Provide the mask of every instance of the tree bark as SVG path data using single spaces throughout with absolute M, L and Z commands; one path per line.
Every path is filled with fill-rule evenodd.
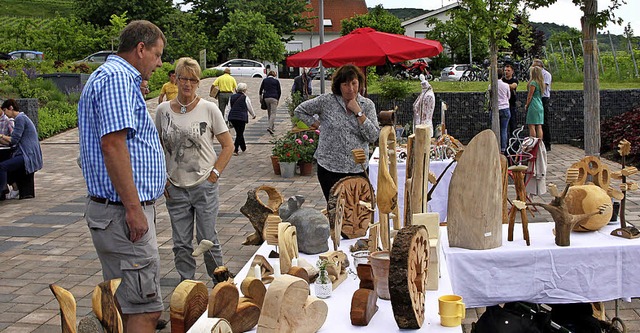
M 491 59 L 490 76 L 490 85 L 491 97 L 490 104 L 491 106 L 490 111 L 492 114 L 491 128 L 495 135 L 497 140 L 498 148 L 500 148 L 501 137 L 500 134 L 500 124 L 498 104 L 498 95 L 497 88 L 498 90 L 497 61 L 497 55 L 498 49 L 497 42 L 494 38 L 490 38 L 490 55 Z
M 584 56 L 584 141 L 585 155 L 599 156 L 601 143 L 600 132 L 600 99 L 599 92 L 598 51 L 596 35 L 597 31 L 595 23 L 589 20 L 597 15 L 597 0 L 584 0 L 583 15 L 581 20 L 583 36 Z

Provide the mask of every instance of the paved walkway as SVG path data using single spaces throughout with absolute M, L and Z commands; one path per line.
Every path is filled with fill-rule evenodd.
M 78 152 L 78 130 L 71 130 L 42 142 L 45 166 L 36 176 L 36 198 L 29 200 L 8 200 L 0 203 L 0 332 L 60 332 L 58 305 L 47 285 L 55 283 L 71 291 L 77 302 L 79 319 L 91 311 L 91 294 L 96 284 L 102 281 L 100 266 L 83 217 L 86 190 L 81 173 L 75 162 Z M 249 124 L 246 131 L 247 152 L 233 158 L 223 173 L 220 182 L 220 212 L 218 221 L 219 237 L 222 244 L 225 264 L 233 272 L 237 272 L 254 253 L 257 247 L 240 245 L 247 235 L 252 234 L 253 228 L 239 210 L 246 200 L 247 191 L 265 183 L 278 188 L 285 197 L 302 193 L 306 198 L 305 206 L 321 209 L 326 205 L 316 178 L 297 176 L 289 180 L 273 174 L 270 160 L 271 138 L 266 131 L 266 111 L 258 110 L 258 118 Z M 170 225 L 164 199 L 157 204 L 157 230 L 161 261 L 161 283 L 166 309 L 162 318 L 169 319 L 168 309 L 171 293 L 180 280 L 174 268 Z M 566 145 L 554 145 L 548 159 L 550 181 L 563 179 L 566 168 L 583 156 L 583 151 Z M 640 332 L 640 302 L 635 300 L 631 303 L 621 303 L 620 315 L 627 324 L 628 332 Z M 629 221 L 640 223 L 640 199 L 635 193 L 629 202 L 627 214 Z M 283 98 L 278 113 L 277 133 L 285 133 L 290 126 Z M 259 110 L 257 95 L 260 79 L 238 79 L 248 83 L 250 98 Z M 202 259 L 198 258 L 197 279 L 207 280 Z M 465 323 L 475 321 L 482 309 L 469 309 Z M 213 79 L 205 79 L 198 91 L 201 96 L 205 96 Z M 291 80 L 282 80 L 284 96 L 288 96 Z M 151 99 L 148 103 L 150 110 L 155 110 L 156 101 Z M 318 81 L 314 81 L 314 91 L 318 91 Z M 469 332 L 469 325 L 464 325 L 465 330 Z M 168 327 L 161 332 L 171 332 Z M 612 301 L 606 305 L 612 309 Z M 545 202 L 550 197 L 542 197 Z

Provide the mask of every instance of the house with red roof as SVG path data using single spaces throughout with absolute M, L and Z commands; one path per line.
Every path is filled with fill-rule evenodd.
M 324 0 L 324 43 L 340 37 L 341 25 L 342 20 L 358 15 L 368 14 L 368 11 L 365 0 Z M 320 45 L 320 35 L 319 0 L 308 0 L 308 5 L 313 11 L 302 14 L 313 19 L 309 20 L 313 26 L 310 31 L 301 29 L 294 31 L 293 35 L 294 39 L 286 44 L 286 48 L 287 52 L 292 52 L 305 50 Z M 292 35 L 284 35 L 285 39 Z

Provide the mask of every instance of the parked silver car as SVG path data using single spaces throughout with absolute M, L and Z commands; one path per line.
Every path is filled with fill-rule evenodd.
M 83 63 L 92 64 L 96 64 L 100 65 L 104 63 L 109 55 L 116 54 L 116 51 L 100 51 L 95 53 L 94 53 L 80 60 L 73 62 L 76 64 Z
M 463 74 L 466 70 L 470 69 L 470 64 L 453 64 L 442 69 L 441 74 L 440 81 L 460 81 Z
M 233 59 L 210 69 L 222 71 L 226 68 L 230 68 L 232 76 L 251 77 L 256 78 L 265 78 L 267 75 L 267 71 L 265 66 L 261 63 L 257 61 L 245 59 Z

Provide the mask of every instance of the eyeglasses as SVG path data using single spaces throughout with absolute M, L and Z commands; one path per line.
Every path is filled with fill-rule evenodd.
M 188 82 L 190 82 L 192 84 L 197 84 L 199 83 L 199 79 L 192 78 L 178 77 L 179 82 L 184 84 Z

